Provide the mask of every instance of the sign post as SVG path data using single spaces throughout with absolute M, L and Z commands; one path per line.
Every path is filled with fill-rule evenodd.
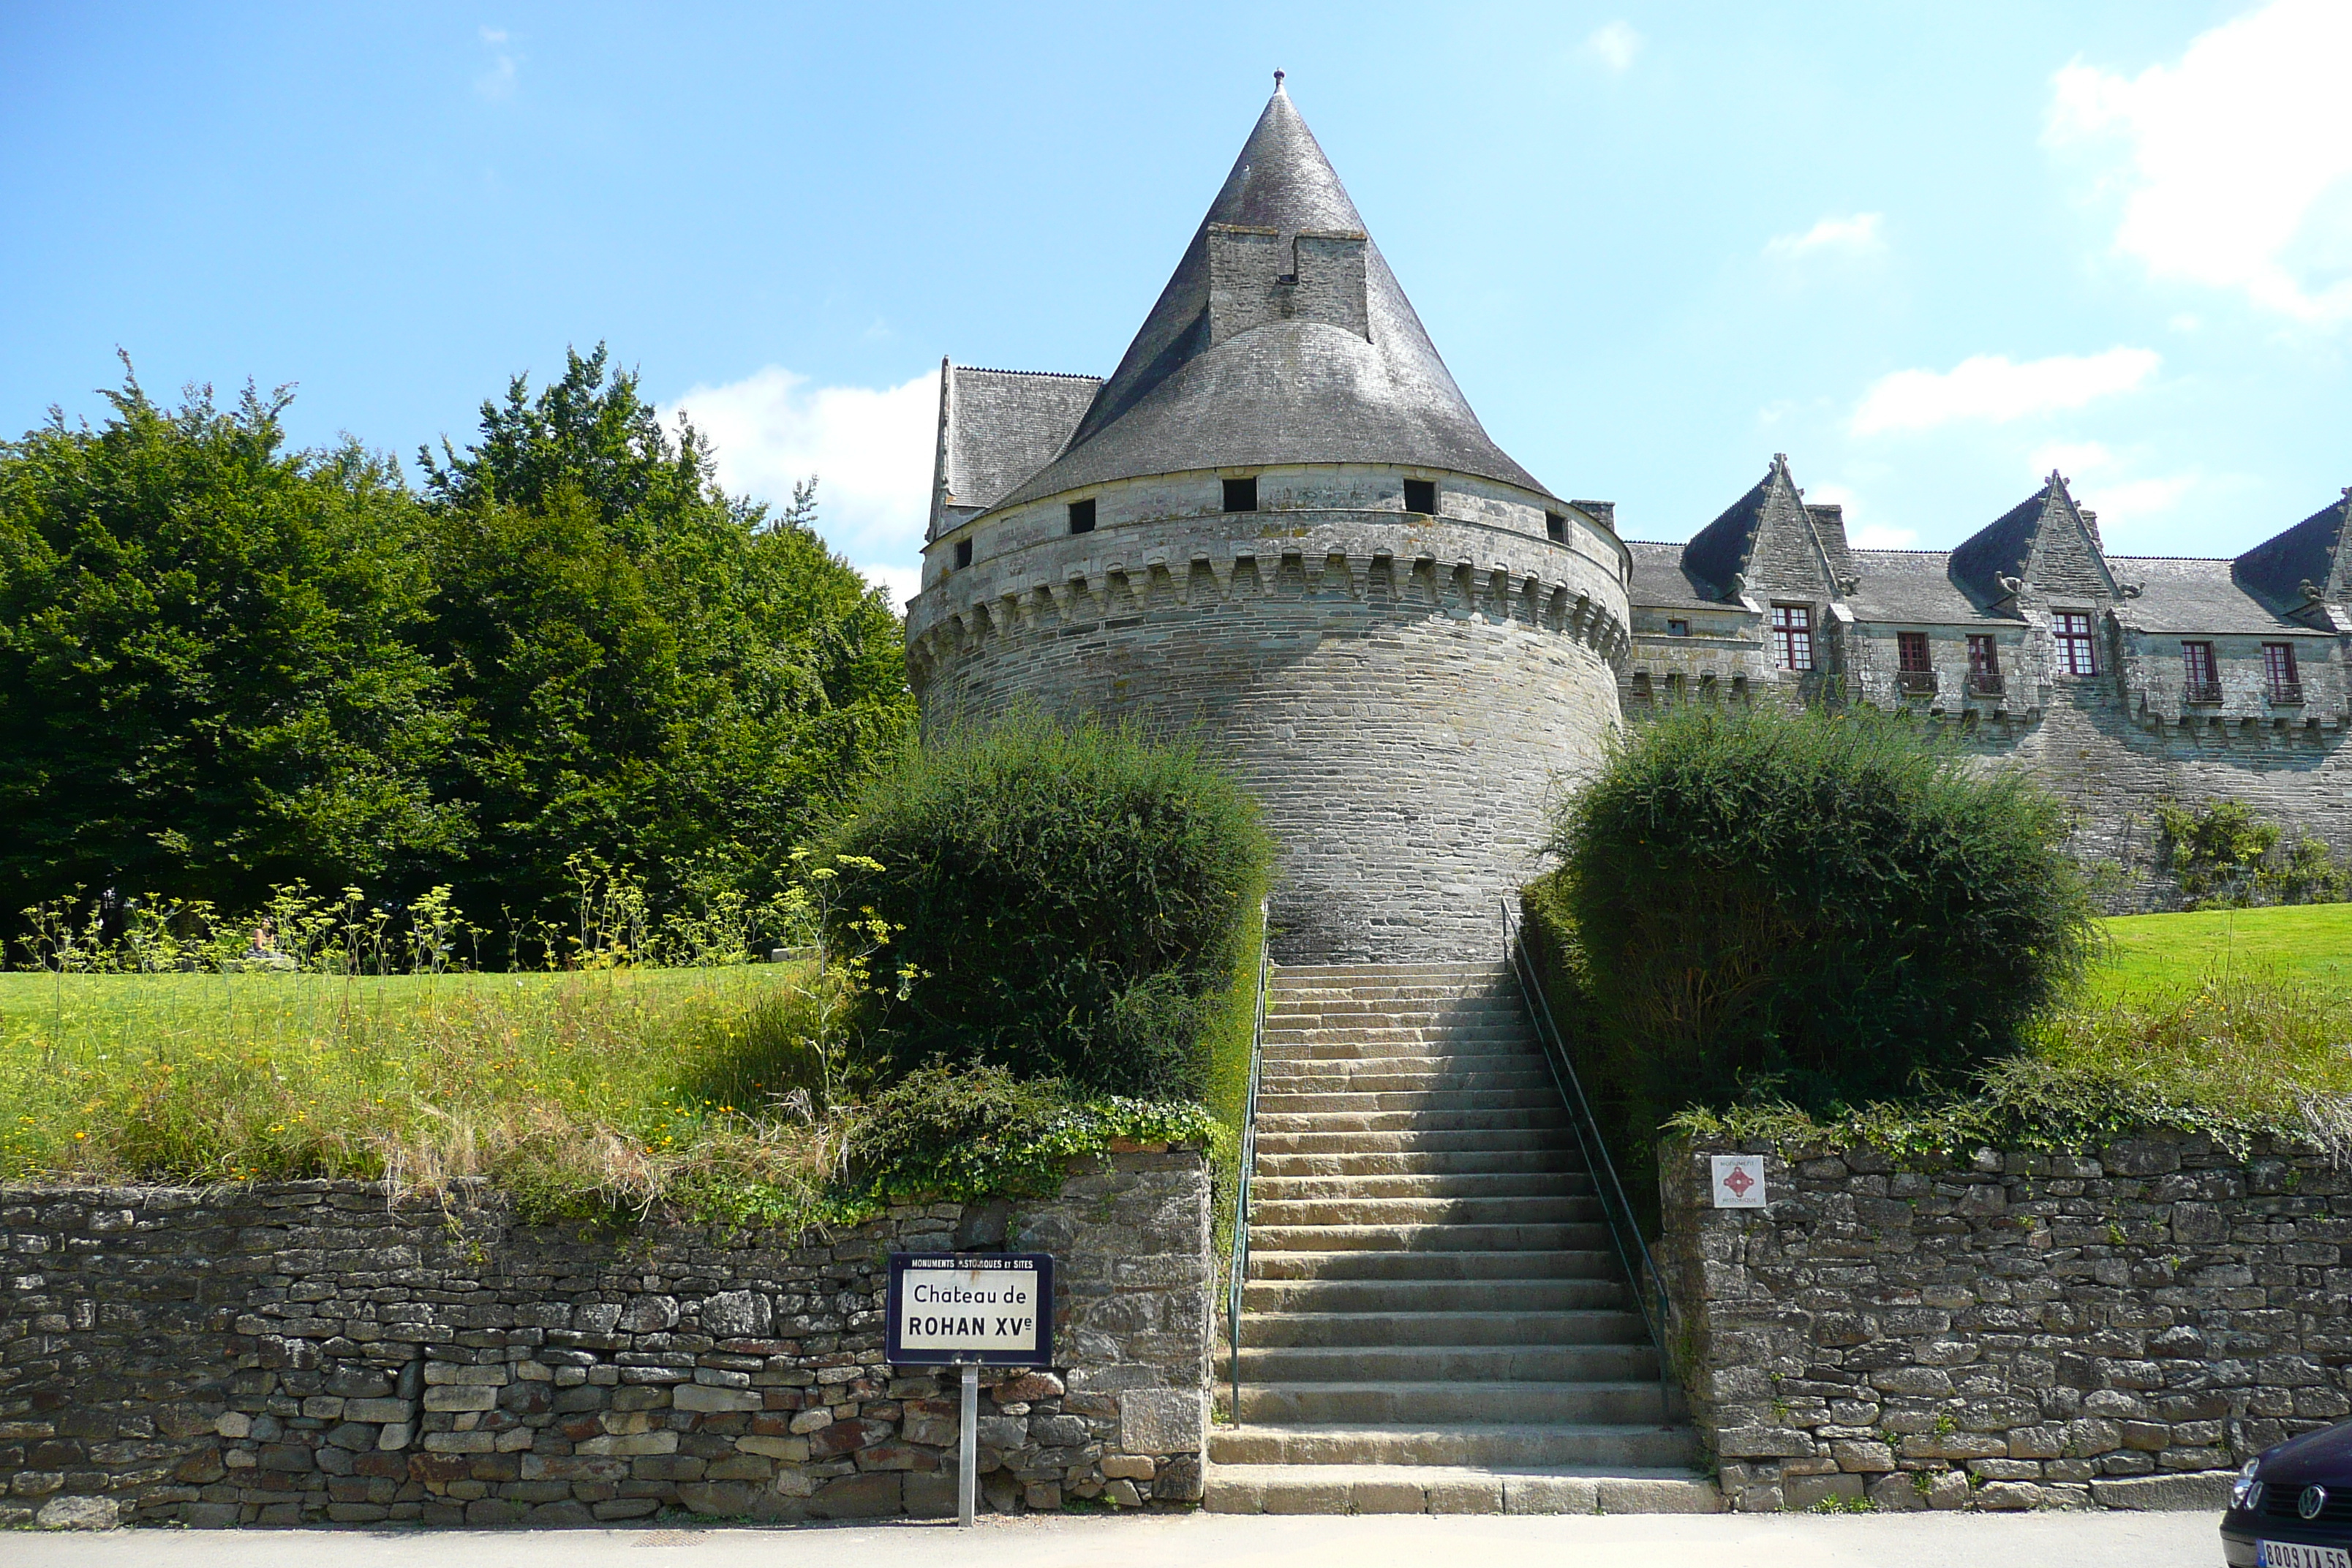
M 959 1523 L 969 1528 L 975 1521 L 979 1370 L 983 1366 L 1041 1368 L 1052 1365 L 1053 1259 L 1046 1254 L 892 1254 L 889 1258 L 886 1358 L 892 1366 L 955 1366 L 961 1368 L 961 1412 L 959 1454 Z
M 968 1362 L 961 1369 L 961 1409 L 958 1503 L 960 1527 L 970 1528 L 974 1524 L 976 1510 L 977 1407 L 979 1366 Z

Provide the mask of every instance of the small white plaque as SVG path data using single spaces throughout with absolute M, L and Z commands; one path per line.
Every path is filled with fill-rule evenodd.
M 1758 1154 L 1712 1155 L 1713 1207 L 1721 1208 L 1762 1208 L 1766 1206 L 1764 1156 Z

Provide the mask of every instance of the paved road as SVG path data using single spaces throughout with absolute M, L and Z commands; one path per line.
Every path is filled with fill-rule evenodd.
M 2221 1562 L 2214 1517 L 2205 1514 L 2030 1514 L 2026 1515 L 1471 1517 L 1167 1516 L 1145 1520 L 1100 1518 L 991 1519 L 966 1535 L 949 1525 L 907 1523 L 774 1530 L 723 1529 L 528 1531 L 122 1531 L 100 1534 L 0 1534 L 0 1561 L 14 1568 L 869 1568 L 919 1560 L 922 1568 L 1567 1568 L 1606 1563 L 1685 1564 L 1704 1568 L 2211 1568 Z

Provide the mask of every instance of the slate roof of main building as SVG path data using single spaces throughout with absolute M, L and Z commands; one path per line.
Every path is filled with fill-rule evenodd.
M 955 365 L 949 367 L 952 411 L 942 481 L 952 505 L 988 508 L 1052 459 L 1060 451 L 1104 383 L 1097 376 L 1013 372 Z
M 2110 556 L 2109 564 L 2118 581 L 2140 587 L 2139 595 L 2116 602 L 2117 616 L 2136 630 L 2155 634 L 2270 635 L 2314 630 L 2245 584 L 2229 559 Z M 1853 548 L 1850 553 L 1860 583 L 1845 599 L 1861 622 L 1902 625 L 2014 624 L 2016 619 L 1979 605 L 1955 579 L 1952 552 Z M 1683 562 L 1686 545 L 1628 541 L 1634 568 L 1628 595 L 1637 606 L 1658 611 L 1725 607 L 1725 602 Z
M 1549 493 L 1493 443 L 1461 394 L 1375 244 L 1366 243 L 1366 302 L 1370 339 L 1326 322 L 1279 319 L 1210 345 L 1208 231 L 1213 224 L 1276 229 L 1286 244 L 1300 232 L 1362 231 L 1362 221 L 1339 178 L 1288 98 L 1278 87 L 1140 331 L 1058 456 L 997 503 L 1012 505 L 1092 484 L 1157 474 L 1286 463 L 1360 462 L 1462 472 Z

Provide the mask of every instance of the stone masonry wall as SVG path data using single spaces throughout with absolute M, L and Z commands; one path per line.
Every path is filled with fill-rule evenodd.
M 1983 1152 L 1963 1170 L 1914 1171 L 1869 1148 L 1767 1162 L 1767 1209 L 1711 1208 L 1708 1155 L 1734 1151 L 1670 1142 L 1660 1152 L 1664 1228 L 1660 1257 L 1682 1316 L 1684 1379 L 1730 1507 L 1747 1510 L 1806 1508 L 1833 1498 L 1892 1508 L 2222 1507 L 2230 1470 L 2263 1447 L 2352 1414 L 2352 1176 L 2315 1153 L 2261 1148 L 2243 1161 L 2196 1137 L 2153 1137 L 2110 1146 L 2095 1158 Z
M 621 1233 L 523 1225 L 495 1203 L 393 1212 L 376 1185 L 314 1181 L 219 1189 L 0 1189 L 0 1524 L 584 1523 L 646 1518 L 663 1510 L 776 1520 L 953 1513 L 960 1412 L 954 1373 L 898 1373 L 880 1362 L 888 1251 L 1046 1250 L 1057 1258 L 1056 1368 L 1045 1373 L 986 1372 L 978 1438 L 984 1506 L 1007 1512 L 1097 1498 L 1121 1509 L 1192 1504 L 1201 1497 L 1213 1279 L 1206 1166 L 1197 1152 L 1129 1152 L 1076 1165 L 1058 1196 L 1027 1205 L 899 1206 L 877 1222 L 825 1235 L 651 1224 Z
M 1538 874 L 1549 802 L 1597 759 L 1619 716 L 1612 662 L 1623 655 L 1623 592 L 1604 564 L 1542 538 L 1448 521 L 1407 525 L 1397 513 L 1287 511 L 1197 521 L 1198 539 L 1178 536 L 1176 524 L 1139 529 L 1139 537 L 1081 535 L 949 581 L 910 612 L 909 675 L 929 729 L 988 716 L 1025 701 L 1056 711 L 1132 715 L 1180 734 L 1194 727 L 1258 798 L 1281 852 L 1274 913 L 1279 962 L 1466 958 L 1497 952 L 1497 900 Z M 1264 529 L 1264 538 L 1212 536 L 1244 525 Z

